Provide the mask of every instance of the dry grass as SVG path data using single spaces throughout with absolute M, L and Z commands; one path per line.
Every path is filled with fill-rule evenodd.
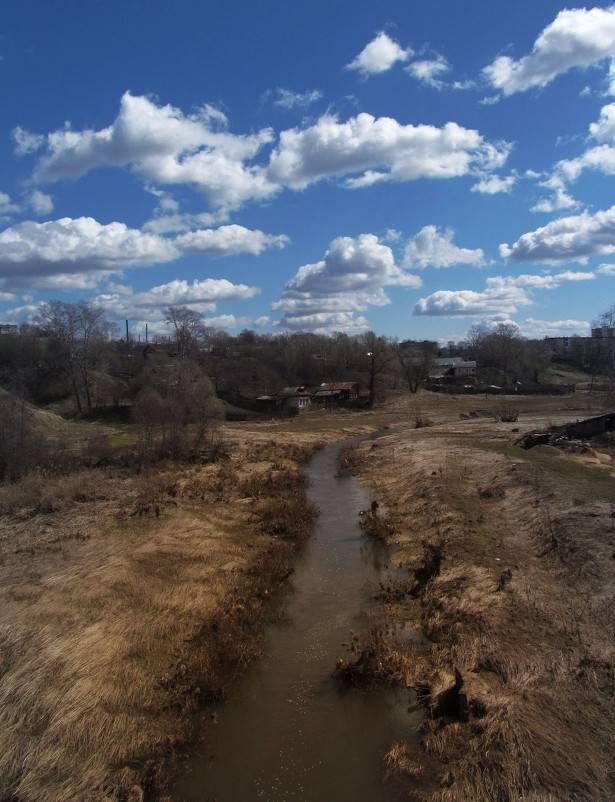
M 395 528 L 393 523 L 386 511 L 382 511 L 378 502 L 374 500 L 371 505 L 371 508 L 361 512 L 361 517 L 360 524 L 362 531 L 369 537 L 381 541 L 388 544 L 395 533 Z
M 386 618 L 376 636 L 371 628 L 353 642 L 351 665 L 342 667 L 351 680 L 370 672 L 375 679 L 391 665 L 391 676 L 398 676 L 397 661 L 403 655 L 404 680 L 422 695 L 431 712 L 423 727 L 424 759 L 400 743 L 387 755 L 387 773 L 438 780 L 412 785 L 416 797 L 440 802 L 531 800 L 606 800 L 615 797 L 615 615 L 615 574 L 613 520 L 613 476 L 607 460 L 588 461 L 576 456 L 522 452 L 511 445 L 516 436 L 504 422 L 464 412 L 463 422 L 439 422 L 433 429 L 402 432 L 364 446 L 354 460 L 366 481 L 379 492 L 395 524 L 396 562 L 412 570 L 411 595 L 382 593 Z M 431 645 L 400 645 L 395 636 L 401 622 L 418 620 Z M 532 419 L 526 401 L 519 417 L 519 425 L 534 428 L 545 412 L 541 398 Z M 561 419 L 578 414 L 561 410 Z
M 53 478 L 37 473 L 20 484 L 0 488 L 1 537 L 0 542 L 0 798 L 22 802 L 137 799 L 161 786 L 170 769 L 176 747 L 190 738 L 194 710 L 203 702 L 225 698 L 242 666 L 259 656 L 259 631 L 267 600 L 292 569 L 293 552 L 311 526 L 313 512 L 304 501 L 297 459 L 310 453 L 314 445 L 280 446 L 270 439 L 259 444 L 259 434 L 248 440 L 229 440 L 230 457 L 220 463 L 196 467 L 167 464 L 137 475 L 120 468 L 95 469 Z
M 383 409 L 357 414 L 309 414 L 284 423 L 230 424 L 225 427 L 227 458 L 211 465 L 162 465 L 138 475 L 116 466 L 53 477 L 41 473 L 0 491 L 0 798 L 13 801 L 138 800 L 158 789 L 170 770 L 175 749 L 190 737 L 194 711 L 204 700 L 225 698 L 240 668 L 259 654 L 258 631 L 268 597 L 292 569 L 293 551 L 305 536 L 312 512 L 304 506 L 297 464 L 323 443 L 389 426 L 414 426 L 417 399 L 399 396 Z M 373 619 L 350 644 L 351 657 L 339 671 L 359 683 L 391 678 L 416 688 L 429 706 L 422 757 L 399 745 L 387 757 L 387 771 L 418 777 L 424 798 L 447 800 L 613 799 L 614 588 L 612 479 L 604 467 L 554 455 L 520 454 L 511 444 L 511 425 L 492 419 L 500 399 L 420 395 L 421 415 L 434 425 L 396 433 L 360 447 L 348 461 L 350 471 L 361 471 L 387 507 L 385 539 L 396 542 L 395 562 L 412 569 L 407 581 L 378 590 L 386 618 Z M 577 417 L 593 400 L 578 396 L 553 399 L 516 399 L 521 430 Z M 407 622 L 420 623 L 433 642 L 427 646 L 405 636 Z
M 351 640 L 344 645 L 352 656 L 347 660 L 339 659 L 334 672 L 334 676 L 346 683 L 362 688 L 376 685 L 381 682 L 405 683 L 406 677 L 415 669 L 413 653 L 398 636 L 397 629 L 383 618 L 367 615 L 361 634 L 353 634 Z

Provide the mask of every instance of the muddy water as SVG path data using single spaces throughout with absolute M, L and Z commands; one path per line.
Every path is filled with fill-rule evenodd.
M 174 789 L 172 800 L 232 802 L 302 800 L 309 802 L 391 802 L 400 791 L 383 783 L 382 757 L 396 739 L 413 740 L 422 713 L 408 711 L 412 701 L 408 691 L 383 691 L 365 694 L 342 689 L 330 676 L 338 658 L 348 656 L 343 644 L 361 625 L 361 614 L 369 605 L 369 586 L 386 575 L 387 554 L 383 547 L 364 538 L 358 524 L 360 510 L 370 506 L 370 494 L 353 478 L 335 478 L 338 448 L 339 443 L 319 451 L 307 467 L 310 500 L 320 509 L 314 533 L 293 574 L 284 604 L 289 620 L 268 628 L 265 658 L 247 671 L 232 699 L 216 711 L 216 725 L 210 727 L 198 753 Z

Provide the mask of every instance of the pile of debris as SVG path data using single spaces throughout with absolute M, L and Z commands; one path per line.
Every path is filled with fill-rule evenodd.
M 570 452 L 581 453 L 592 448 L 592 443 L 586 438 L 603 434 L 615 430 L 615 413 L 607 414 L 572 423 L 565 424 L 561 426 L 554 426 L 545 431 L 533 431 L 525 434 L 516 440 L 515 444 L 527 449 L 540 445 L 550 445 Z

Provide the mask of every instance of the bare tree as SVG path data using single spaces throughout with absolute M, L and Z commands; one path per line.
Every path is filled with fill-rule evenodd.
M 92 398 L 90 390 L 90 372 L 92 368 L 96 343 L 104 339 L 108 327 L 104 309 L 90 302 L 83 301 L 73 304 L 55 300 L 42 303 L 33 320 L 59 345 L 65 364 L 77 411 L 82 413 L 84 400 L 88 410 L 92 410 Z
M 29 471 L 45 462 L 47 449 L 45 440 L 41 432 L 36 428 L 33 412 L 23 399 L 19 399 L 0 389 L 0 483 L 7 481 L 15 481 Z
M 478 325 L 471 326 L 466 335 L 465 342 L 466 348 L 470 357 L 477 361 L 481 346 L 486 334 Z
M 598 315 L 592 322 L 592 328 L 603 328 L 601 327 L 611 328 L 615 328 L 615 303 L 609 307 L 609 308 Z
M 521 368 L 519 361 L 523 345 L 523 340 L 517 326 L 511 323 L 500 323 L 490 333 L 486 333 L 478 339 L 477 345 L 479 358 L 483 366 L 489 366 L 500 371 L 504 374 L 504 382 L 508 383 L 509 375 L 514 367 L 518 372 Z
M 403 351 L 400 348 L 400 360 L 403 376 L 408 384 L 409 389 L 412 394 L 416 393 L 421 382 L 426 381 L 429 377 L 433 359 L 431 349 L 429 343 L 404 343 Z
M 552 351 L 546 341 L 536 340 L 529 340 L 522 343 L 521 360 L 523 375 L 531 378 L 533 382 L 538 383 L 542 372 L 551 364 L 552 356 Z
M 159 454 L 176 458 L 186 456 L 192 448 L 201 446 L 212 434 L 216 422 L 222 415 L 222 407 L 214 392 L 211 382 L 198 365 L 192 360 L 176 360 L 172 363 L 149 363 L 139 375 L 138 384 L 139 388 L 133 406 L 133 419 L 138 426 L 140 451 L 143 457 L 150 459 Z
M 176 345 L 180 359 L 193 359 L 197 358 L 200 346 L 213 332 L 213 328 L 206 326 L 200 313 L 185 306 L 169 306 L 167 310 L 167 316 L 165 323 L 173 327 Z
M 358 340 L 360 345 L 363 350 L 363 359 L 367 367 L 369 396 L 368 404 L 371 409 L 375 400 L 377 385 L 383 374 L 387 369 L 396 359 L 396 350 L 390 340 L 381 336 L 377 336 L 372 330 L 359 336 Z

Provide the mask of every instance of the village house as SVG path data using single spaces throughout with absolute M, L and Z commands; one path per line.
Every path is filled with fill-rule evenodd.
M 312 405 L 319 407 L 333 405 L 337 406 L 358 399 L 360 390 L 359 384 L 355 382 L 326 382 L 314 388 L 309 388 L 312 393 Z
M 256 400 L 259 409 L 268 412 L 298 412 L 304 410 L 309 409 L 311 405 L 311 393 L 307 391 L 304 386 L 297 387 L 288 387 L 284 388 L 277 394 L 260 396 Z
M 262 396 L 256 399 L 259 406 L 263 411 L 294 411 L 299 412 L 311 409 L 320 409 L 331 406 L 339 406 L 359 399 L 360 385 L 355 382 L 327 382 L 314 387 L 286 387 L 277 394 Z
M 283 399 L 282 408 L 287 409 L 295 409 L 299 411 L 305 410 L 310 408 L 312 395 L 304 385 L 296 388 L 285 388 L 280 395 L 281 395 Z
M 431 359 L 431 367 L 429 377 L 431 381 L 441 381 L 457 383 L 472 383 L 476 377 L 476 361 L 472 360 L 465 360 L 461 357 L 444 357 Z

